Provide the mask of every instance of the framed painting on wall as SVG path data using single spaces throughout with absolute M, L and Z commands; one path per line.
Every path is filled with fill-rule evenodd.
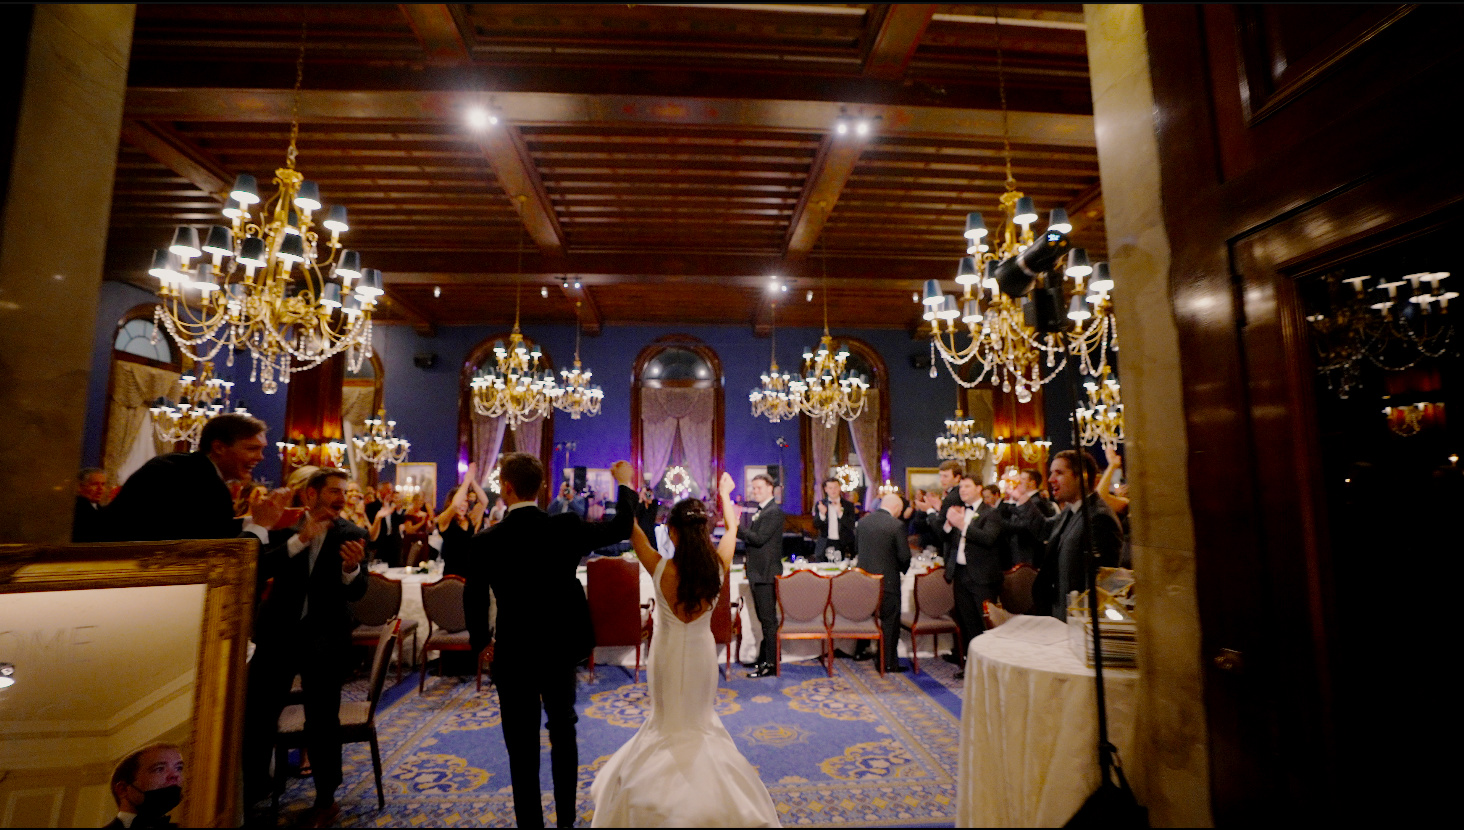
M 909 498 L 913 499 L 917 490 L 923 490 L 929 493 L 943 494 L 943 489 L 940 485 L 938 468 L 914 467 L 906 467 L 905 495 Z
M 396 465 L 396 479 L 395 483 L 399 502 L 404 505 L 419 498 L 425 502 L 437 505 L 436 462 L 407 462 Z
M 782 504 L 784 500 L 784 483 L 781 477 L 781 465 L 773 465 L 745 465 L 744 470 L 744 479 L 742 489 L 743 500 L 747 500 L 752 481 L 757 475 L 768 475 L 774 483 L 774 503 Z

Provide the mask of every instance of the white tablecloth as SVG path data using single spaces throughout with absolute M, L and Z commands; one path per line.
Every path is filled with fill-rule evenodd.
M 1097 725 L 1094 671 L 1083 664 L 1068 643 L 1068 625 L 1051 617 L 1019 616 L 972 640 L 969 651 L 962 709 L 956 827 L 1050 827 L 1064 825 L 1097 787 L 1099 774 L 1096 756 Z M 1125 760 L 1133 759 L 1137 671 L 1104 667 L 1109 738 Z
M 402 568 L 391 568 L 383 571 L 384 576 L 402 583 L 402 602 L 399 615 L 403 620 L 412 620 L 418 622 L 417 641 L 418 648 L 427 636 L 428 621 L 423 607 L 421 588 L 422 584 L 436 581 L 442 577 L 439 573 L 422 574 Z M 407 655 L 406 652 L 411 650 L 411 638 L 408 636 L 407 648 L 403 650 L 404 659 L 411 661 L 412 665 L 416 665 L 417 654 Z

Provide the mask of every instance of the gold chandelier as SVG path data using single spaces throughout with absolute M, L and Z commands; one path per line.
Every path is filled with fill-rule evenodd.
M 602 400 L 605 395 L 600 387 L 591 383 L 592 371 L 581 368 L 580 351 L 580 330 L 579 315 L 581 303 L 576 301 L 576 332 L 575 355 L 572 369 L 561 370 L 562 383 L 551 392 L 552 403 L 555 408 L 569 414 L 572 419 L 578 419 L 582 416 L 593 417 L 600 413 Z
M 991 446 L 977 428 L 974 420 L 963 418 L 964 413 L 958 401 L 954 419 L 945 420 L 946 434 L 936 437 L 937 455 L 939 460 L 976 461 L 984 461 L 991 450 Z
M 371 463 L 378 472 L 388 463 L 399 464 L 407 460 L 411 442 L 394 434 L 395 421 L 385 419 L 384 409 L 379 411 L 375 418 L 367 418 L 364 422 L 366 434 L 352 437 L 358 459 Z
M 802 409 L 804 386 L 803 380 L 779 369 L 776 359 L 776 332 L 774 327 L 771 332 L 771 358 L 769 370 L 761 375 L 760 387 L 752 390 L 749 395 L 753 418 L 766 417 L 772 424 L 795 418 Z M 776 303 L 772 303 L 773 312 L 776 312 Z
M 505 417 L 509 429 L 516 431 L 518 424 L 550 416 L 558 392 L 552 373 L 541 368 L 542 352 L 538 345 L 527 347 L 519 328 L 520 308 L 520 286 L 516 284 L 514 325 L 507 344 L 497 341 L 492 345 L 497 367 L 484 369 L 470 382 L 474 411 L 489 418 Z M 519 247 L 519 271 L 522 271 L 523 242 L 521 236 Z
M 829 333 L 827 305 L 827 257 L 825 248 L 823 258 L 823 334 L 818 349 L 805 348 L 801 389 L 790 388 L 790 393 L 798 392 L 801 411 L 827 428 L 833 427 L 839 419 L 853 421 L 863 413 L 868 399 L 869 378 L 846 367 L 851 353 L 844 344 L 835 352 L 833 339 Z
M 177 226 L 168 251 L 155 251 L 149 273 L 160 280 L 155 321 L 173 337 L 181 351 L 196 362 L 208 361 L 227 346 L 226 363 L 232 367 L 234 349 L 248 348 L 252 360 L 250 380 L 259 382 L 265 394 L 273 394 L 293 373 L 313 368 L 334 355 L 346 352 L 352 372 L 371 354 L 372 311 L 383 290 L 380 271 L 361 268 L 358 253 L 344 250 L 339 237 L 349 229 L 345 207 L 334 205 L 319 225 L 330 234 L 321 253 L 321 232 L 315 220 L 322 207 L 320 188 L 296 170 L 299 93 L 303 74 L 304 36 L 302 32 L 286 166 L 274 171 L 275 194 L 262 202 L 254 176 L 239 173 L 222 213 L 232 224 L 211 226 L 202 245 L 196 227 Z
M 157 438 L 164 443 L 188 442 L 192 452 L 197 450 L 203 425 L 211 418 L 229 409 L 229 396 L 233 383 L 214 377 L 211 363 L 203 362 L 197 376 L 186 373 L 178 378 L 177 404 L 161 396 L 149 409 Z M 235 405 L 231 411 L 241 414 L 249 414 L 242 405 Z
M 1075 411 L 1081 444 L 1085 446 L 1100 444 L 1106 449 L 1114 449 L 1125 440 L 1123 410 L 1119 382 L 1111 376 L 1109 368 L 1105 366 L 1100 375 L 1085 382 L 1086 402 Z

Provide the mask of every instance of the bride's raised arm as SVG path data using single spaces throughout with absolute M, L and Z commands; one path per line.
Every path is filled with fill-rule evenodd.
M 730 572 L 736 545 L 738 518 L 738 509 L 730 497 L 736 484 L 730 474 L 724 471 L 719 482 L 720 499 L 725 528 L 725 532 L 719 543 L 717 551 L 725 572 Z
M 631 541 L 633 549 L 639 561 L 652 575 L 663 557 L 659 553 L 653 541 L 647 538 L 639 523 L 635 521 L 632 525 Z

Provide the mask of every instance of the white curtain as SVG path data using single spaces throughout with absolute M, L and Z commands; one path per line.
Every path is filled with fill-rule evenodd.
M 520 424 L 515 432 L 514 439 L 516 451 L 526 453 L 537 457 L 541 456 L 542 440 L 545 418 L 537 418 Z
M 116 472 L 118 481 L 123 482 L 150 459 L 160 454 L 154 432 L 152 414 L 144 408 L 142 415 L 143 422 L 127 455 L 122 461 Z
M 358 458 L 352 438 L 365 432 L 365 419 L 373 416 L 372 405 L 375 395 L 374 383 L 370 385 L 347 383 L 342 389 L 342 410 L 341 415 L 343 439 L 347 447 L 348 466 L 356 480 L 365 483 L 371 465 Z
M 712 467 L 713 432 L 715 415 L 715 388 L 651 388 L 642 390 L 642 464 L 653 485 L 661 480 L 668 465 L 677 434 L 680 433 L 687 471 L 704 493 L 712 491 L 710 479 Z
M 501 450 L 506 429 L 506 421 L 502 417 L 490 418 L 474 412 L 471 416 L 471 435 L 470 458 L 476 464 L 483 482 L 495 466 Z
M 818 419 L 811 419 L 810 434 L 810 450 L 813 467 L 813 493 L 815 500 L 823 497 L 823 482 L 830 474 L 839 426 L 837 422 L 833 427 L 825 428 Z
M 848 423 L 856 454 L 859 460 L 866 483 L 864 505 L 866 509 L 873 509 L 879 502 L 878 488 L 883 484 L 881 461 L 879 426 L 880 403 L 878 393 L 872 389 L 866 393 L 867 399 L 866 407 L 859 417 Z
M 112 364 L 112 393 L 109 401 L 108 427 L 104 442 L 103 467 L 120 483 L 148 458 L 171 449 L 155 441 L 150 414 L 148 408 L 156 398 L 166 396 L 172 391 L 179 376 L 177 372 L 122 360 L 114 360 Z M 149 445 L 153 451 L 124 474 L 123 468 L 136 454 L 145 452 Z

